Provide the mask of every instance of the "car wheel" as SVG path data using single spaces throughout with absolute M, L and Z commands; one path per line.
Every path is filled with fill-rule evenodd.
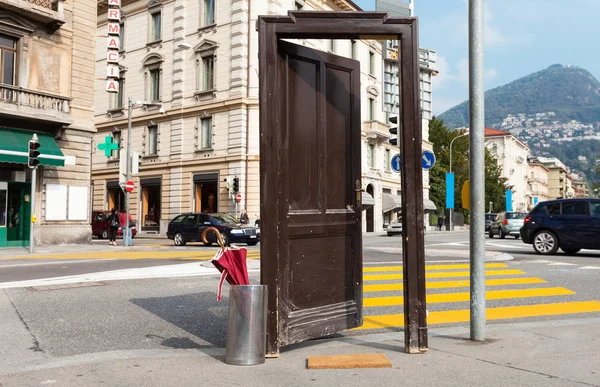
M 223 242 L 225 246 L 229 246 L 229 238 L 227 234 L 223 233 L 221 234 L 223 241 Z
M 493 239 L 494 237 L 494 235 L 492 230 L 490 227 L 489 231 L 489 235 L 488 233 L 489 238 Z
M 174 244 L 177 246 L 185 246 L 186 244 L 186 242 L 181 233 L 177 233 L 174 237 Z
M 248 242 L 247 245 L 249 246 L 253 246 L 257 245 L 258 242 L 256 241 L 252 241 L 254 242 Z
M 390 237 L 394 235 L 393 233 L 389 232 L 387 232 L 387 236 L 391 236 Z
M 573 255 L 580 251 L 580 249 L 561 249 L 568 255 Z
M 109 235 L 108 237 L 108 230 L 103 228 L 102 233 L 100 237 L 102 239 L 108 239 Z
M 502 230 L 501 228 L 499 231 L 499 235 L 500 239 L 505 239 L 506 235 Z
M 550 255 L 555 254 L 558 248 L 558 241 L 556 237 L 552 232 L 543 230 L 534 235 L 533 242 L 533 246 L 536 253 L 544 255 Z
M 520 239 L 520 235 L 515 235 L 515 239 L 518 239 L 516 240 Z

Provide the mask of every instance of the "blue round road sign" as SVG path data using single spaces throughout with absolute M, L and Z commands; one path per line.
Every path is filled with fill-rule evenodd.
M 401 169 L 401 161 L 400 156 L 401 155 L 398 154 L 394 155 L 391 161 L 391 167 L 394 172 L 399 173 Z
M 427 170 L 432 168 L 435 164 L 436 159 L 434 153 L 431 151 L 424 151 L 422 154 L 421 163 L 422 161 L 422 168 Z

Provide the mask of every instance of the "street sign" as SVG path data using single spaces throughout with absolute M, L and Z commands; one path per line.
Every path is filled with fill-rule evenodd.
M 105 142 L 103 143 L 98 144 L 98 148 L 99 150 L 103 150 L 106 157 L 110 157 L 112 155 L 112 151 L 115 150 L 119 149 L 119 144 L 117 143 L 113 143 L 113 137 L 109 136 L 105 136 Z
M 446 176 L 446 208 L 449 209 L 453 209 L 455 200 L 454 199 L 454 173 L 447 173 Z
M 534 206 L 538 204 L 539 200 L 539 198 L 537 197 L 533 197 L 533 204 Z
M 399 154 L 395 154 L 397 155 L 394 155 L 391 161 L 391 167 L 394 172 L 399 173 L 400 173 L 401 167 L 401 159 Z
M 124 194 L 126 192 L 125 185 L 127 184 L 124 182 L 119 182 L 119 185 L 120 187 Z
M 242 195 L 239 193 L 238 193 L 235 198 L 236 202 L 239 203 L 240 203 L 242 199 Z
M 127 192 L 132 192 L 134 189 L 134 183 L 131 181 L 127 181 L 127 184 L 126 182 L 125 187 Z
M 428 170 L 432 168 L 435 164 L 436 159 L 434 153 L 431 151 L 426 151 L 422 152 L 422 157 L 421 161 L 423 169 Z

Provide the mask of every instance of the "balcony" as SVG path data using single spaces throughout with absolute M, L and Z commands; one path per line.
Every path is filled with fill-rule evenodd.
M 65 23 L 64 8 L 64 0 L 0 0 L 0 4 L 3 8 L 11 10 L 18 14 L 45 24 L 48 32 L 53 33 Z
M 390 139 L 392 135 L 389 133 L 388 126 L 381 122 L 377 121 L 367 121 L 363 122 L 363 126 L 362 130 L 365 132 L 367 139 L 370 139 L 382 141 Z
M 3 84 L 0 84 L 0 116 L 6 116 L 14 118 L 29 119 L 35 118 L 37 120 L 53 122 L 67 125 L 72 122 L 70 111 L 70 103 L 71 99 L 66 97 L 22 88 Z

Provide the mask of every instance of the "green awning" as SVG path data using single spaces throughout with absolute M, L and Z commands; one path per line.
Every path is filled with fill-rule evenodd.
M 37 135 L 40 146 L 39 148 L 40 154 L 38 158 L 41 165 L 63 167 L 65 163 L 63 153 L 54 139 L 52 135 L 42 132 L 37 132 L 8 128 L 0 128 L 0 157 L 0 162 L 26 164 L 28 163 L 28 145 L 34 133 Z M 14 152 L 18 152 L 23 154 L 6 154 L 1 151 Z

